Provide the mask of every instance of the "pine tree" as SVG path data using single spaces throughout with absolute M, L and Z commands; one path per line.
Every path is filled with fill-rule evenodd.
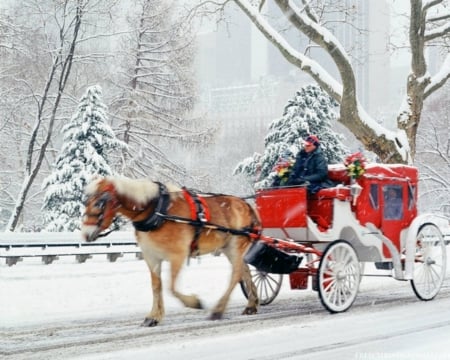
M 265 149 L 263 154 L 256 153 L 251 157 L 245 159 L 234 169 L 234 174 L 243 174 L 253 182 L 256 189 L 270 186 L 273 181 L 275 174 L 272 169 L 281 159 L 293 159 L 301 146 L 300 139 L 305 138 L 310 134 L 317 135 L 321 142 L 321 148 L 329 163 L 340 163 L 348 150 L 342 142 L 343 138 L 333 130 L 332 126 L 335 124 L 338 113 L 338 104 L 317 85 L 307 85 L 297 92 L 293 99 L 289 100 L 282 117 L 273 121 L 269 127 L 269 132 L 265 139 Z
M 55 165 L 55 170 L 43 181 L 43 188 L 46 192 L 42 209 L 47 231 L 73 231 L 80 228 L 81 218 L 84 208 L 82 200 L 84 188 L 93 174 L 98 174 L 103 176 L 113 174 L 110 165 L 110 156 L 113 150 L 120 151 L 127 146 L 116 138 L 111 128 L 107 123 L 106 107 L 101 100 L 101 88 L 97 86 L 88 87 L 86 92 L 82 97 L 77 111 L 68 124 L 63 127 L 63 144 Z

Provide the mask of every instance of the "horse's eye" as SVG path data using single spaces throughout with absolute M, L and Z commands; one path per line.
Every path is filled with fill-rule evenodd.
M 94 206 L 102 210 L 106 207 L 107 203 L 110 198 L 109 194 L 104 194 L 98 198 L 95 202 Z
M 106 205 L 107 201 L 107 199 L 102 197 L 103 198 L 98 199 L 95 203 L 95 207 L 100 209 L 104 209 Z

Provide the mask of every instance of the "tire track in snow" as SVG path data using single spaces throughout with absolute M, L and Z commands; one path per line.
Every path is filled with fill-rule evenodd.
M 95 352 L 109 351 L 122 348 L 145 346 L 184 339 L 191 337 L 207 336 L 213 333 L 224 334 L 233 333 L 258 327 L 274 327 L 288 324 L 308 322 L 332 315 L 323 308 L 315 293 L 309 292 L 309 297 L 295 293 L 287 298 L 277 299 L 270 305 L 262 307 L 256 316 L 241 316 L 242 305 L 230 305 L 222 321 L 206 321 L 209 311 L 187 310 L 169 313 L 163 323 L 153 328 L 139 327 L 141 319 L 139 315 L 133 314 L 128 318 L 114 318 L 76 322 L 62 322 L 37 326 L 25 329 L 19 328 L 0 329 L 1 340 L 0 355 L 12 356 L 16 359 L 42 359 L 73 356 Z M 348 312 L 364 312 L 374 307 L 379 308 L 386 304 L 401 305 L 419 301 L 410 289 L 392 287 L 388 289 L 361 291 L 358 295 L 354 304 Z M 443 287 L 438 296 L 450 296 L 450 287 Z M 352 342 L 328 345 L 332 347 L 353 346 Z M 280 353 L 280 357 L 296 356 L 299 354 Z M 376 341 L 377 337 L 371 337 L 364 341 Z M 319 350 L 311 347 L 311 353 Z

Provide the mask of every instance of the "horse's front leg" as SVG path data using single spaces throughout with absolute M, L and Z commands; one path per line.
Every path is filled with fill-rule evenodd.
M 153 302 L 151 311 L 146 316 L 143 323 L 140 325 L 151 327 L 158 325 L 162 321 L 165 312 L 164 307 L 163 296 L 162 292 L 161 269 L 162 261 L 153 259 L 145 259 L 148 267 L 150 271 L 152 288 Z
M 180 271 L 188 254 L 185 254 L 173 256 L 170 260 L 171 274 L 171 280 L 170 287 L 171 293 L 183 303 L 187 307 L 197 309 L 202 309 L 203 307 L 200 301 L 196 295 L 186 295 L 178 291 L 176 286 L 176 282 Z

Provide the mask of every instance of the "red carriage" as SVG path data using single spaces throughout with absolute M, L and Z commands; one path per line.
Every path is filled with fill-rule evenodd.
M 220 252 L 229 259 L 232 271 L 228 287 L 211 312 L 211 319 L 220 319 L 225 311 L 230 295 L 239 280 L 248 302 L 242 314 L 256 314 L 258 304 L 268 304 L 276 297 L 280 289 L 283 274 L 289 275 L 291 289 L 306 289 L 311 282 L 325 308 L 332 312 L 343 312 L 351 306 L 357 294 L 365 263 L 374 263 L 376 269 L 389 271 L 390 275 L 398 280 L 410 281 L 414 292 L 422 300 L 432 300 L 441 288 L 446 272 L 446 247 L 440 228 L 444 221 L 435 214 L 417 214 L 417 196 L 418 170 L 412 166 L 371 164 L 366 167 L 363 175 L 356 180 L 349 177 L 348 167 L 336 166 L 329 167 L 329 177 L 339 185 L 332 188 L 323 189 L 312 195 L 303 187 L 288 187 L 259 190 L 256 195 L 256 210 L 243 199 L 235 196 L 219 194 L 198 194 L 188 190 L 144 179 L 130 179 L 122 177 L 95 178 L 86 188 L 86 211 L 83 218 L 82 235 L 89 242 L 109 233 L 108 229 L 116 216 L 121 215 L 131 220 L 135 230 L 135 236 L 149 269 L 152 281 L 153 303 L 151 310 L 144 319 L 144 326 L 157 326 L 164 317 L 161 271 L 161 263 L 168 260 L 171 269 L 170 290 L 186 307 L 202 308 L 198 296 L 182 294 L 178 289 L 176 279 L 187 257 Z M 251 271 L 244 261 L 256 267 Z
M 324 189 L 313 195 L 307 193 L 306 189 L 301 187 L 287 187 L 259 190 L 256 196 L 256 207 L 260 215 L 263 228 L 262 236 L 247 253 L 246 261 L 256 267 L 251 271 L 262 304 L 268 304 L 276 297 L 280 289 L 283 274 L 288 274 L 291 289 L 307 289 L 309 281 L 317 292 L 324 307 L 331 312 L 345 312 L 354 302 L 364 270 L 363 263 L 372 262 L 377 270 L 389 270 L 390 275 L 396 279 L 410 281 L 415 294 L 422 300 L 432 300 L 440 290 L 446 271 L 446 248 L 439 226 L 443 221 L 439 216 L 430 214 L 417 215 L 417 196 L 418 170 L 412 166 L 371 164 L 367 166 L 363 175 L 356 180 L 349 178 L 346 166 L 334 165 L 329 167 L 329 177 L 337 183 L 336 187 Z M 240 284 L 245 295 L 246 285 Z

